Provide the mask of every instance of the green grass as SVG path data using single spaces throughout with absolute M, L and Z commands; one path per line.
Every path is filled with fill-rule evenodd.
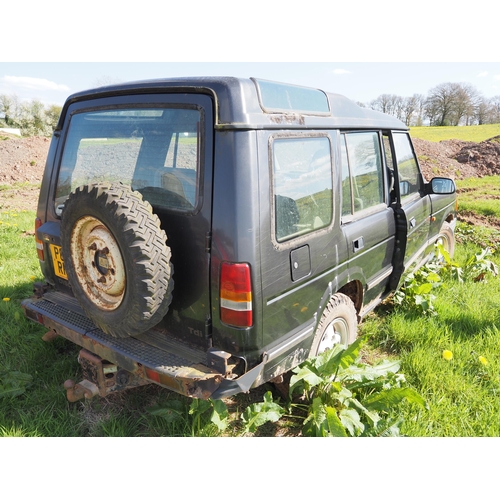
M 31 377 L 31 381 L 20 395 L 9 397 L 0 397 L 0 436 L 35 437 L 45 436 L 66 437 L 91 436 L 95 437 L 122 436 L 170 436 L 215 435 L 219 434 L 215 425 L 205 421 L 199 427 L 197 418 L 189 413 L 190 404 L 193 400 L 154 385 L 144 386 L 103 398 L 68 403 L 63 385 L 66 379 L 81 380 L 81 368 L 77 360 L 79 347 L 60 336 L 51 342 L 43 342 L 42 337 L 48 329 L 26 319 L 20 304 L 22 300 L 31 296 L 34 281 L 43 281 L 36 252 L 33 233 L 35 213 L 28 211 L 0 211 L 0 394 L 7 374 L 20 372 Z M 148 408 L 170 404 L 175 400 L 181 409 L 181 417 L 174 421 L 150 414 Z M 246 405 L 247 395 L 239 395 L 234 398 L 230 427 L 225 431 L 225 435 L 237 434 L 240 426 L 237 418 Z
M 483 280 L 460 283 L 447 277 L 435 293 L 434 306 L 438 316 L 427 317 L 390 306 L 378 308 L 362 326 L 362 332 L 372 334 L 369 349 L 371 356 L 395 357 L 401 360 L 401 372 L 405 374 L 408 381 L 426 400 L 429 406 L 428 411 L 407 404 L 401 413 L 405 420 L 402 431 L 405 435 L 426 437 L 465 436 L 500 436 L 500 278 L 490 275 Z M 458 181 L 460 211 L 479 216 L 484 215 L 491 225 L 477 226 L 459 223 L 457 230 L 456 262 L 463 267 L 470 258 L 487 246 L 493 250 L 493 262 L 500 266 L 500 232 L 497 228 L 500 221 L 500 176 Z M 451 351 L 454 357 L 448 361 L 443 358 L 443 350 Z
M 481 178 L 471 178 L 456 181 L 459 195 L 459 206 L 461 211 L 466 212 L 472 212 L 489 217 L 494 217 L 500 220 L 500 177 L 494 176 L 488 176 Z
M 410 136 L 433 142 L 438 142 L 443 140 L 456 139 L 464 141 L 481 142 L 487 139 L 500 135 L 500 124 L 490 124 L 486 125 L 462 126 L 430 127 L 410 127 Z
M 25 319 L 20 304 L 22 299 L 30 296 L 34 279 L 41 280 L 32 232 L 35 213 L 5 211 L 0 214 L 0 373 L 18 371 L 31 376 L 31 382 L 19 396 L 0 399 L 0 436 L 169 436 L 220 435 L 213 424 L 198 425 L 198 421 L 189 412 L 190 400 L 153 385 L 137 388 L 120 394 L 69 403 L 62 385 L 67 378 L 79 379 L 81 371 L 77 358 L 79 348 L 61 337 L 48 344 L 41 339 L 46 329 Z M 360 334 L 370 335 L 365 354 L 366 359 L 396 358 L 401 361 L 401 371 L 413 388 L 424 397 L 428 405 L 427 411 L 413 404 L 404 404 L 399 410 L 404 420 L 402 434 L 410 436 L 500 436 L 500 286 L 500 277 L 489 276 L 487 281 L 458 282 L 449 278 L 436 290 L 434 306 L 438 316 L 428 317 L 387 304 L 376 309 L 361 325 Z M 460 223 L 455 261 L 461 265 L 487 245 L 498 251 L 500 232 L 491 227 L 470 226 Z M 500 190 L 500 177 L 459 181 L 461 209 L 484 215 L 482 200 Z M 261 400 L 253 390 L 249 395 L 237 395 L 229 403 L 232 423 L 224 435 L 239 435 L 242 431 L 237 419 L 251 399 Z M 148 408 L 170 405 L 175 401 L 182 417 L 174 421 L 151 413 Z M 490 216 L 492 221 L 500 220 L 500 212 L 494 207 Z M 443 350 L 450 350 L 454 357 L 448 361 L 443 358 Z M 271 436 L 276 430 L 275 423 L 264 431 Z M 494 253 L 493 260 L 500 266 L 500 254 Z M 284 420 L 281 429 L 293 423 Z M 481 363 L 480 356 L 487 360 L 487 365 Z
M 402 413 L 406 421 L 401 431 L 408 436 L 500 436 L 500 352 L 498 323 L 500 319 L 500 279 L 491 277 L 487 282 L 472 282 L 463 284 L 448 280 L 436 295 L 435 308 L 438 314 L 435 318 L 426 318 L 411 312 L 396 310 L 384 315 L 376 314 L 363 328 L 364 332 L 373 332 L 372 347 L 380 349 L 383 354 L 401 359 L 401 372 L 405 374 L 408 382 L 426 399 L 430 409 L 425 410 L 407 405 Z M 478 249 L 473 245 L 467 244 L 458 247 L 457 260 L 462 263 Z M 453 357 L 449 362 L 443 358 L 443 350 L 451 350 Z M 480 355 L 487 361 L 487 365 L 481 364 Z M 494 259 L 498 265 L 500 261 L 498 256 Z

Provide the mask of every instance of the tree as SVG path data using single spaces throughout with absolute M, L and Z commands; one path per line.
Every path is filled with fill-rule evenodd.
M 463 121 L 465 121 L 465 125 L 471 125 L 475 117 L 477 108 L 480 103 L 481 97 L 478 91 L 471 85 L 462 83 L 463 84 L 457 84 L 455 109 L 454 110 L 454 116 L 453 125 L 457 126 Z
M 489 99 L 488 103 L 489 105 L 489 123 L 500 123 L 500 94 Z
M 483 96 L 480 100 L 476 108 L 475 113 L 475 119 L 478 125 L 489 123 L 490 118 L 492 114 L 491 111 L 491 107 L 487 99 L 486 100 Z
M 0 95 L 0 109 L 4 114 L 4 120 L 6 125 L 11 126 L 18 126 L 19 111 L 19 107 L 20 108 L 18 99 L 16 95 Z
M 52 132 L 56 128 L 62 108 L 61 106 L 56 105 L 52 105 L 45 111 L 47 125 L 51 128 Z
M 44 106 L 42 102 L 36 99 L 32 99 L 31 102 L 23 103 L 21 107 L 21 115 L 19 120 L 23 135 L 50 135 L 51 131 L 48 126 L 46 119 Z
M 420 112 L 421 104 L 421 98 L 422 96 L 418 94 L 414 94 L 413 96 L 403 98 L 403 109 L 402 107 L 403 115 L 403 120 L 408 127 L 412 124 L 412 120 L 415 114 Z
M 382 94 L 374 100 L 369 103 L 370 107 L 375 110 L 380 111 L 383 113 L 388 114 L 395 116 L 397 115 L 397 108 L 398 100 L 402 98 L 393 94 Z
M 429 119 L 431 125 L 442 126 L 451 124 L 457 100 L 458 84 L 450 83 L 443 83 L 430 90 L 427 99 L 425 107 L 427 116 Z

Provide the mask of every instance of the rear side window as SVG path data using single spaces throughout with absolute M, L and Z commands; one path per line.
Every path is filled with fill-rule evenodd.
M 383 167 L 379 137 L 377 132 L 358 132 L 341 134 L 342 191 L 343 195 L 342 210 L 342 215 L 350 215 L 375 206 L 385 202 L 383 174 Z
M 329 226 L 333 219 L 332 170 L 332 163 L 330 142 L 327 137 L 303 137 L 299 138 L 276 138 L 272 144 L 272 158 L 275 235 L 277 242 L 283 242 L 295 237 Z
M 56 212 L 60 213 L 62 204 L 70 193 L 79 186 L 103 181 L 120 182 L 142 193 L 144 198 L 154 206 L 182 211 L 192 211 L 197 204 L 199 176 L 200 136 L 202 113 L 199 108 L 159 108 L 149 107 L 77 112 L 72 116 L 63 152 L 56 191 Z

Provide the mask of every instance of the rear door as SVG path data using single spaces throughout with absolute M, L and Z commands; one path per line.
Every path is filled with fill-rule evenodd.
M 55 219 L 61 215 L 65 198 L 78 186 L 103 181 L 120 182 L 143 194 L 144 199 L 150 202 L 167 235 L 167 243 L 172 253 L 174 289 L 173 300 L 168 313 L 161 324 L 169 334 L 204 345 L 208 342 L 210 322 L 209 259 L 208 244 L 211 226 L 213 134 L 213 102 L 208 95 L 179 93 L 158 95 L 126 95 L 75 103 L 68 109 L 69 123 L 61 156 L 57 182 L 53 194 Z
M 339 213 L 335 207 L 337 182 L 334 176 L 336 131 L 266 133 L 262 142 L 268 144 L 268 148 L 261 148 L 262 196 L 268 199 L 270 213 L 262 203 L 261 216 L 262 220 L 261 255 L 263 305 L 263 344 L 269 345 L 288 334 L 292 336 L 301 332 L 311 332 L 314 324 L 314 315 L 329 282 L 335 283 L 337 275 L 340 271 L 337 267 L 339 261 L 346 262 L 346 252 L 339 225 Z

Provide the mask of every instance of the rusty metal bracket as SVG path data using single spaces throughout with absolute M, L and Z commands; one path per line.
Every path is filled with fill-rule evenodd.
M 46 342 L 51 342 L 55 340 L 58 336 L 58 334 L 54 329 L 50 329 L 52 330 L 48 330 L 42 337 L 42 340 Z
M 83 380 L 77 384 L 72 380 L 68 380 L 63 384 L 66 391 L 68 401 L 75 402 L 83 398 L 90 399 L 95 396 L 99 395 L 99 389 L 96 385 L 91 382 L 87 380 Z

